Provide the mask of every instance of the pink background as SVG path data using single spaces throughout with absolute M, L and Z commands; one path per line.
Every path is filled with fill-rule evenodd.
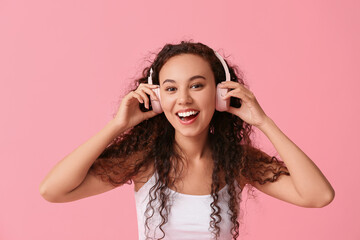
M 336 1 L 264 1 L 189 1 L 54 1 L 36 1 L 4 0 L 0 2 L 0 106 L 1 110 L 0 227 L 0 240 L 39 239 L 85 239 L 89 240 L 108 239 L 138 239 L 133 186 L 128 185 L 103 194 L 71 203 L 57 204 L 46 202 L 40 195 L 38 189 L 40 182 L 56 163 L 97 132 L 110 120 L 119 99 L 133 78 L 137 77 L 146 63 L 144 59 L 150 51 L 157 52 L 166 42 L 177 43 L 182 40 L 193 39 L 204 43 L 217 50 L 242 69 L 246 79 L 264 110 L 277 124 L 320 168 L 332 184 L 337 196 L 329 206 L 319 209 L 300 208 L 259 193 L 256 200 L 248 199 L 241 236 L 244 240 L 267 239 L 360 239 L 359 216 L 360 211 L 359 178 L 359 129 L 360 51 L 359 0 Z M 271 154 L 276 154 L 269 141 L 258 131 L 256 137 L 259 146 Z

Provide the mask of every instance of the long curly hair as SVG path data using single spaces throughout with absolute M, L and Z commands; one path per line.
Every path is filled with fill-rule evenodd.
M 166 237 L 162 227 L 168 222 L 169 206 L 169 193 L 165 190 L 170 187 L 176 188 L 175 184 L 180 177 L 183 167 L 183 156 L 179 147 L 175 141 L 175 130 L 163 113 L 154 117 L 144 121 L 121 134 L 112 141 L 94 162 L 90 169 L 89 173 L 99 176 L 103 180 L 117 186 L 125 184 L 132 184 L 134 176 L 152 166 L 159 175 L 156 183 L 149 192 L 149 201 L 146 211 L 147 213 L 150 209 L 154 212 L 153 204 L 159 195 L 160 204 L 157 210 L 160 214 L 162 219 L 159 228 L 164 235 L 159 239 Z M 275 157 L 271 157 L 263 153 L 253 146 L 250 136 L 253 131 L 251 126 L 238 117 L 227 112 L 215 112 L 210 123 L 208 135 L 212 153 L 213 167 L 212 175 L 211 194 L 213 201 L 210 206 L 212 210 L 210 223 L 211 231 L 217 240 L 220 235 L 220 229 L 218 225 L 221 221 L 220 210 L 218 205 L 220 184 L 224 179 L 228 187 L 227 192 L 230 196 L 228 206 L 231 212 L 230 219 L 232 223 L 231 234 L 235 240 L 239 235 L 239 224 L 238 220 L 241 198 L 240 194 L 242 190 L 240 185 L 245 182 L 249 183 L 256 182 L 263 184 L 276 181 L 281 174 L 290 175 L 284 163 Z M 225 80 L 225 71 L 220 61 L 211 48 L 201 43 L 195 43 L 191 41 L 183 41 L 179 44 L 166 44 L 153 60 L 152 64 L 144 69 L 140 78 L 136 80 L 135 89 L 141 83 L 147 83 L 147 78 L 150 73 L 150 68 L 153 69 L 153 84 L 159 84 L 159 73 L 162 67 L 171 57 L 182 54 L 194 54 L 200 56 L 210 64 L 217 84 Z M 247 86 L 243 79 L 243 75 L 236 66 L 232 66 L 225 60 L 229 68 L 231 79 Z M 230 105 L 234 107 L 241 107 L 241 99 L 231 98 Z M 138 105 L 143 112 L 148 111 L 143 104 Z M 149 229 L 148 223 L 150 216 L 146 218 L 145 226 Z M 240 190 L 237 195 L 236 188 Z

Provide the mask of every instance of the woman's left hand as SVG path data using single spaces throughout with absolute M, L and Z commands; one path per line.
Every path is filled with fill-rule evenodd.
M 242 103 L 240 108 L 235 108 L 230 106 L 228 112 L 229 112 L 241 118 L 241 119 L 249 124 L 259 127 L 263 125 L 268 117 L 267 116 L 259 104 L 253 93 L 242 84 L 238 82 L 230 81 L 225 81 L 220 84 L 220 88 L 230 89 L 229 91 L 223 98 L 224 100 L 233 97 L 241 99 Z

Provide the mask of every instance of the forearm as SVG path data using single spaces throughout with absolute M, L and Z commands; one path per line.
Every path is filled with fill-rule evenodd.
M 312 160 L 296 145 L 279 129 L 272 119 L 268 118 L 259 128 L 268 138 L 274 146 L 283 161 L 288 169 L 295 189 L 302 198 L 306 201 L 312 202 L 331 201 L 334 196 L 334 190 L 326 178 Z
M 87 141 L 81 145 L 55 165 L 42 182 L 40 186 L 40 190 L 41 194 L 64 195 L 79 186 L 86 176 L 90 167 L 111 141 L 123 131 L 122 127 L 116 125 L 111 119 L 107 125 Z

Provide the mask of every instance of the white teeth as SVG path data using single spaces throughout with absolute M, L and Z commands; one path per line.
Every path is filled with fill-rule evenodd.
M 186 112 L 182 112 L 177 114 L 181 117 L 187 117 L 191 115 L 194 115 L 198 113 L 198 111 L 190 111 Z

